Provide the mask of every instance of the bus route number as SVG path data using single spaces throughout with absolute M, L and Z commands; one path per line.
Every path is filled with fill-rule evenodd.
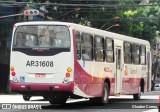
M 32 66 L 39 67 L 53 67 L 54 66 L 53 61 L 27 61 L 26 66 L 27 68 L 27 66 L 32 67 Z

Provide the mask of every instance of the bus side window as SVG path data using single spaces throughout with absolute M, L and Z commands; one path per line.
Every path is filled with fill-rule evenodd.
M 131 43 L 129 42 L 124 42 L 124 63 L 127 64 L 131 64 Z
M 105 53 L 106 52 L 105 56 L 107 56 L 105 58 L 107 62 L 114 62 L 114 41 L 112 39 L 106 38 L 105 41 L 105 51 L 106 49 Z
M 82 53 L 82 59 L 90 61 L 93 60 L 93 36 L 90 34 L 82 33 L 81 37 L 81 41 Z
M 81 59 L 81 43 L 80 32 L 76 31 L 76 55 L 77 59 Z
M 95 36 L 95 60 L 98 61 L 104 61 L 104 38 L 100 36 Z
M 146 47 L 143 45 L 141 45 L 140 48 L 140 63 L 144 65 L 146 64 Z
M 140 64 L 140 48 L 138 44 L 132 44 L 132 60 L 133 64 Z

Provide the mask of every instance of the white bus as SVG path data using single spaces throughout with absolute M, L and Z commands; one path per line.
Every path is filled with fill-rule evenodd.
M 75 98 L 79 97 L 88 98 L 93 101 L 105 104 L 109 103 L 108 102 L 109 96 L 129 95 L 133 95 L 134 100 L 139 100 L 140 98 L 141 92 L 150 91 L 151 87 L 151 56 L 150 45 L 148 41 L 143 40 L 110 32 L 97 29 L 76 24 L 72 23 L 60 22 L 24 22 L 15 24 L 14 27 L 13 32 L 10 62 L 10 86 L 12 91 L 19 93 L 23 95 L 24 100 L 29 100 L 30 97 L 36 95 L 43 96 L 48 99 L 51 104 L 57 104 L 66 103 L 68 98 Z

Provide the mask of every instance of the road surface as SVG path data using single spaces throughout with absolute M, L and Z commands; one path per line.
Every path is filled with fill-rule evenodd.
M 110 103 L 105 106 L 98 104 L 94 104 L 89 101 L 89 99 L 68 99 L 67 104 L 63 105 L 50 105 L 49 102 L 44 99 L 42 98 L 44 97 L 31 97 L 30 101 L 24 101 L 22 97 L 22 95 L 0 95 L 0 112 L 43 112 L 86 112 L 160 112 L 156 108 L 158 104 L 159 94 L 160 96 L 160 91 L 154 91 L 143 94 L 142 94 L 141 99 L 142 100 L 136 101 L 133 100 L 133 96 L 127 95 L 126 96 L 122 95 L 119 97 L 109 97 L 110 99 Z

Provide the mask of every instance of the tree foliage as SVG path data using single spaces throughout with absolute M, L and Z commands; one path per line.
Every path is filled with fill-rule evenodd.
M 144 7 L 139 7 L 133 10 L 127 10 L 120 14 L 122 15 L 119 15 L 123 18 L 127 18 L 129 21 L 125 22 L 127 23 L 125 28 L 126 32 L 123 32 L 127 35 L 143 39 L 148 40 L 151 42 L 151 41 L 155 39 L 154 38 L 156 35 L 156 30 L 159 30 L 159 25 L 160 19 L 159 21 L 160 17 L 159 19 L 160 11 L 160 7 L 158 6 L 154 7 L 148 6 L 142 6 Z M 159 3 L 154 2 L 156 3 L 150 3 L 150 5 L 154 5 Z
M 116 23 L 117 23 L 121 26 L 117 27 L 112 27 L 107 30 L 114 32 L 143 39 L 151 41 L 153 41 L 155 36 L 155 31 L 160 29 L 159 26 L 160 16 L 159 18 L 160 12 L 160 7 L 158 6 L 158 2 L 151 2 L 147 7 L 146 5 L 137 7 L 127 7 L 128 3 L 129 5 L 135 5 L 142 4 L 139 2 L 134 2 L 133 0 L 123 1 L 122 2 L 118 1 L 77 1 L 57 0 L 49 0 L 50 3 L 56 3 L 77 4 L 94 4 L 89 7 L 81 6 L 49 6 L 51 5 L 46 6 L 48 13 L 46 13 L 46 16 L 52 17 L 53 20 L 58 21 L 63 21 L 72 22 L 96 28 L 105 30 Z M 119 20 L 114 18 L 115 16 L 119 16 Z M 123 7 L 118 7 L 123 5 L 127 8 Z M 76 8 L 80 8 L 80 10 L 76 10 Z M 98 4 L 96 8 L 95 4 Z M 103 6 L 98 6 L 98 5 L 102 5 Z M 107 6 L 109 7 L 105 7 L 105 5 Z M 152 5 L 154 6 L 149 6 Z

